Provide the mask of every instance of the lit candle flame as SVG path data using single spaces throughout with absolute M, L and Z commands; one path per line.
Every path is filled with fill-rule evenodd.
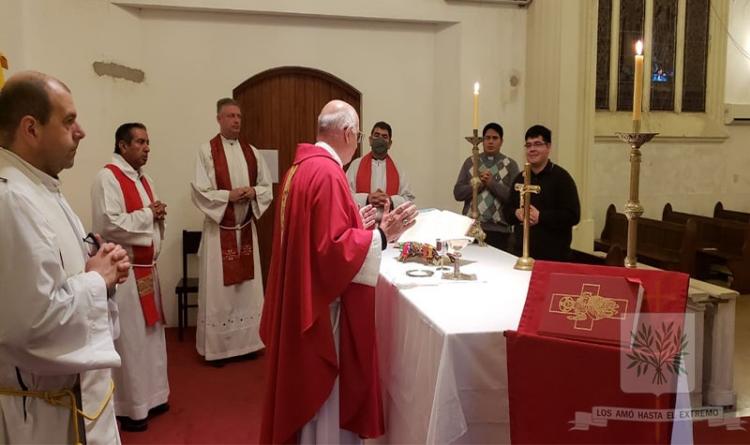
M 479 82 L 475 82 L 474 87 L 474 95 L 478 95 L 479 93 L 479 89 L 480 85 Z
M 638 55 L 642 55 L 643 53 L 643 42 L 640 40 L 638 40 L 635 45 L 636 53 Z

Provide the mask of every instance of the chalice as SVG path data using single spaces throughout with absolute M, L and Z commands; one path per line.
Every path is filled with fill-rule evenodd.
M 443 241 L 448 250 L 448 254 L 453 260 L 453 272 L 444 272 L 441 278 L 448 280 L 476 280 L 476 275 L 463 273 L 460 270 L 460 266 L 461 250 L 473 242 L 473 238 L 464 237 L 456 238 Z

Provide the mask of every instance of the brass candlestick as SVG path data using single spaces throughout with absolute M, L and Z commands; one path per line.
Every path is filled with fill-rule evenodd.
M 476 238 L 481 246 L 485 246 L 486 235 L 481 228 L 479 222 L 478 201 L 477 203 L 478 191 L 481 184 L 479 177 L 479 151 L 478 144 L 484 139 L 478 135 L 478 129 L 474 128 L 472 136 L 465 137 L 466 140 L 473 145 L 472 152 L 472 176 L 471 180 L 472 192 L 472 198 L 470 210 L 470 217 L 476 221 L 472 225 L 467 235 Z
M 627 249 L 627 253 L 624 266 L 628 268 L 637 268 L 637 225 L 639 217 L 643 214 L 644 210 L 643 206 L 639 203 L 639 182 L 641 158 L 641 147 L 659 133 L 640 132 L 640 121 L 634 121 L 633 132 L 629 133 L 615 133 L 620 139 L 630 145 L 631 149 L 629 158 L 630 162 L 630 178 L 629 199 L 626 204 L 624 212 L 628 220 Z
M 518 258 L 514 268 L 520 270 L 531 270 L 535 260 L 529 256 L 529 239 L 530 233 L 529 220 L 530 194 L 533 193 L 537 194 L 541 192 L 541 187 L 538 185 L 531 185 L 530 180 L 531 174 L 530 163 L 526 162 L 524 170 L 524 184 L 516 184 L 515 189 L 520 195 L 520 208 L 523 208 L 524 213 L 523 224 L 523 239 L 522 256 Z

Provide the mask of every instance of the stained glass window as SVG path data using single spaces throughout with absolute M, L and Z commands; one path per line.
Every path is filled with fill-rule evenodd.
M 706 99 L 706 83 L 709 24 L 710 0 L 687 0 L 684 50 L 685 54 L 684 61 L 684 75 L 682 97 L 682 111 L 704 112 Z
M 677 0 L 654 0 L 652 41 L 651 62 L 651 75 L 650 110 L 674 110 L 675 84 L 675 61 L 677 14 Z
M 596 76 L 596 109 L 608 109 L 609 105 L 610 58 L 611 28 L 612 0 L 599 0 L 598 21 L 597 57 Z
M 644 0 L 622 0 L 620 4 L 619 53 L 619 61 L 617 97 L 617 110 L 631 110 L 633 105 L 634 58 L 633 55 L 636 41 L 643 39 L 645 4 Z

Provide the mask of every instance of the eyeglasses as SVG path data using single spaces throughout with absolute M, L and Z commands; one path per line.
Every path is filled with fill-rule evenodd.
M 525 143 L 524 146 L 527 149 L 529 149 L 533 147 L 535 148 L 539 148 L 548 145 L 548 143 L 541 141 L 536 141 L 532 143 Z
M 357 131 L 357 143 L 361 143 L 363 138 L 365 135 L 362 131 L 358 130 Z
M 93 256 L 100 250 L 100 245 L 93 233 L 88 233 L 84 239 L 83 237 L 83 242 L 88 245 L 89 256 Z

